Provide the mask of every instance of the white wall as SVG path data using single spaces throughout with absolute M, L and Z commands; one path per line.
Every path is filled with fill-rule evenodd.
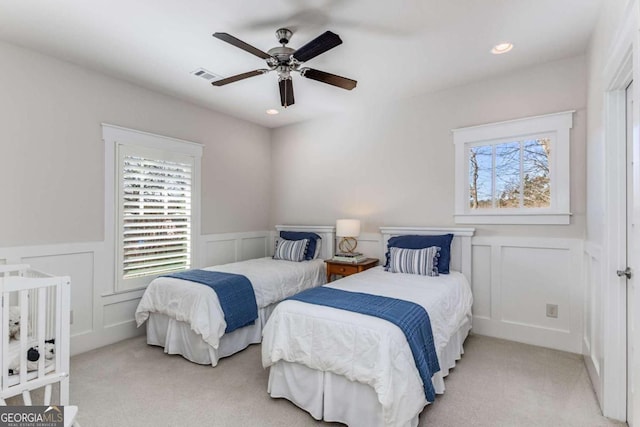
M 368 109 L 276 129 L 273 135 L 273 187 L 272 222 L 295 223 L 304 219 L 312 223 L 329 223 L 340 217 L 356 217 L 362 219 L 364 231 L 376 232 L 380 225 L 422 225 L 453 226 L 454 186 L 454 147 L 450 130 L 454 128 L 567 110 L 577 109 L 571 141 L 571 208 L 573 215 L 570 226 L 486 226 L 477 232 L 481 235 L 501 235 L 526 234 L 583 238 L 584 233 L 585 195 L 586 59 L 582 56 L 526 69 L 489 80 L 396 102 L 383 102 Z
M 203 144 L 201 229 L 204 243 L 216 239 L 235 239 L 244 234 L 219 237 L 219 233 L 267 230 L 269 221 L 271 161 L 270 133 L 268 129 L 196 106 L 35 52 L 0 42 L 0 181 L 2 185 L 0 208 L 0 264 L 25 262 L 48 273 L 71 276 L 73 320 L 72 328 L 72 349 L 74 354 L 137 334 L 132 317 L 142 292 L 115 293 L 113 284 L 105 280 L 112 266 L 106 264 L 106 252 L 112 250 L 104 244 L 104 148 L 100 123 L 104 122 L 196 142 Z M 247 243 L 232 255 L 235 260 L 260 253 L 258 246 Z M 211 243 L 202 246 L 201 259 L 224 257 L 219 248 Z
M 377 227 L 382 226 L 454 226 L 454 147 L 450 130 L 454 128 L 562 111 L 576 110 L 571 137 L 571 224 L 567 226 L 478 226 L 474 240 L 474 328 L 475 332 L 581 353 L 582 322 L 581 247 L 585 231 L 585 172 L 586 92 L 587 70 L 586 57 L 580 56 L 524 69 L 510 74 L 434 93 L 394 102 L 386 102 L 361 110 L 277 129 L 273 132 L 272 223 L 331 223 L 342 216 L 362 219 L 365 233 L 361 238 L 363 251 L 376 256 Z M 546 303 L 559 305 L 559 316 L 556 320 L 546 316 Z
M 95 241 L 103 241 L 104 195 L 104 148 L 101 138 L 101 122 L 113 124 L 192 141 L 204 144 L 202 167 L 202 233 L 254 230 L 267 228 L 270 197 L 270 135 L 268 129 L 196 106 L 53 58 L 0 42 L 0 125 L 2 140 L 0 147 L 0 180 L 3 184 L 0 218 L 0 247 L 6 246 Z

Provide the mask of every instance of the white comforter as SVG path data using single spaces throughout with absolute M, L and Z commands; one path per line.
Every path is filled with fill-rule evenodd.
M 188 281 L 165 277 L 160 277 L 151 282 L 143 295 L 135 314 L 137 325 L 141 326 L 148 318 L 150 312 L 161 313 L 183 322 L 189 323 L 193 331 L 202 336 L 203 340 L 216 349 L 227 325 L 216 293 L 208 286 Z M 262 308 L 309 288 L 326 283 L 326 277 L 323 260 L 318 259 L 309 261 L 295 262 L 260 258 L 251 260 L 205 268 L 205 270 L 225 272 L 244 275 L 252 282 L 258 308 Z
M 310 368 L 334 373 L 374 387 L 383 408 L 386 425 L 403 425 L 415 416 L 427 404 L 420 378 L 410 348 L 402 331 L 390 322 L 371 316 L 295 301 L 284 301 L 277 306 L 263 330 L 262 359 L 265 368 L 281 360 L 303 364 Z M 437 277 L 387 273 L 381 266 L 343 279 L 326 286 L 357 292 L 363 292 L 412 301 L 423 306 L 429 314 L 436 348 L 438 355 L 471 312 L 472 295 L 469 283 L 461 273 L 455 272 Z

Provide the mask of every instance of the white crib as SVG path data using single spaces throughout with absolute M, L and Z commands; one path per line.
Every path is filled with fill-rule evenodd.
M 25 405 L 32 405 L 32 392 L 37 389 L 44 388 L 43 406 L 51 406 L 52 386 L 59 382 L 60 405 L 64 405 L 65 426 L 74 425 L 77 407 L 69 405 L 70 333 L 70 277 L 55 277 L 33 270 L 26 264 L 0 266 L 0 325 L 0 405 L 6 405 L 6 398 L 21 395 Z M 18 307 L 20 315 L 19 323 L 20 327 L 17 339 L 11 339 L 9 332 L 10 307 Z M 36 367 L 27 362 L 27 350 L 35 344 L 41 352 Z M 49 360 L 44 356 L 45 341 L 55 338 L 55 357 Z M 19 374 L 9 375 L 11 363 L 15 366 L 17 356 L 19 360 Z

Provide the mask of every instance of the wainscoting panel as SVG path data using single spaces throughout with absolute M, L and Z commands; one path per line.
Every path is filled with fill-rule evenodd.
M 261 236 L 257 237 L 252 237 L 242 238 L 240 242 L 241 242 L 240 254 L 241 260 L 245 260 L 259 258 L 264 257 L 268 255 L 268 245 L 270 240 L 270 236 Z
M 570 328 L 570 287 L 566 285 L 570 283 L 569 258 L 569 249 L 517 247 L 509 246 L 501 246 L 501 267 L 499 272 L 501 283 L 502 321 L 528 326 L 552 329 L 561 332 L 568 333 Z M 558 305 L 557 318 L 546 317 L 546 304 Z
M 136 328 L 134 314 L 144 290 L 139 289 L 116 293 L 113 281 L 113 256 L 106 248 L 104 242 L 88 242 L 37 246 L 0 248 L 0 264 L 29 264 L 32 268 L 54 275 L 71 276 L 71 354 L 74 355 L 145 333 L 145 327 Z M 196 255 L 194 268 L 267 256 L 271 231 L 254 232 L 217 234 L 202 236 L 198 245 L 199 251 Z
M 382 244 L 382 238 L 381 234 L 377 233 L 361 233 L 358 239 L 358 243 L 356 251 L 361 252 L 366 256 L 370 258 L 376 258 L 380 259 L 380 265 L 383 265 L 385 261 L 385 252 L 381 250 Z M 341 238 L 337 236 L 336 249 Z
M 472 311 L 475 317 L 491 319 L 491 264 L 491 246 L 485 245 L 472 245 L 472 287 L 474 302 Z
M 70 328 L 72 336 L 89 332 L 93 330 L 93 289 L 94 273 L 93 269 L 94 263 L 94 251 L 64 254 L 27 257 L 22 257 L 21 262 L 28 264 L 34 269 L 54 275 L 69 276 L 72 278 L 71 287 L 71 301 L 87 302 L 79 305 L 73 304 L 73 322 Z
M 200 265 L 201 266 L 219 265 L 234 262 L 237 258 L 239 250 L 238 246 L 240 242 L 236 239 L 230 239 L 224 240 L 211 240 L 204 243 L 204 250 L 200 253 L 202 253 Z
M 124 324 L 134 322 L 134 315 L 140 299 L 140 296 L 129 300 L 111 304 L 104 305 L 103 316 L 103 323 L 107 329 Z
M 488 237 L 473 237 L 473 266 L 474 314 L 473 331 L 477 333 L 577 353 L 582 353 L 583 319 L 582 255 L 582 240 L 576 239 Z M 547 304 L 557 305 L 557 318 L 547 316 Z
M 270 231 L 261 231 L 257 232 L 245 232 L 203 235 L 200 239 L 200 258 L 199 267 L 212 266 L 268 256 L 270 253 L 270 242 L 272 237 Z
M 566 239 L 526 237 L 481 236 L 472 238 L 472 289 L 474 297 L 473 314 L 473 332 L 480 334 L 582 354 L 584 288 L 582 280 L 583 244 L 582 239 Z M 368 256 L 380 258 L 383 263 L 386 249 L 382 244 L 382 235 L 375 233 L 362 233 L 358 240 L 358 250 Z M 558 305 L 558 318 L 547 317 L 546 304 Z
M 101 311 L 102 307 L 97 303 L 100 299 L 99 294 L 105 280 L 104 275 L 98 273 L 103 267 L 96 267 L 104 264 L 102 242 L 90 242 L 67 244 L 0 248 L 0 258 L 6 260 L 6 264 L 28 264 L 33 268 L 52 275 L 71 276 L 71 355 L 88 350 L 81 343 L 88 337 L 94 337 L 100 334 L 102 328 L 101 321 L 96 315 L 96 311 Z M 96 344 L 93 348 L 101 346 Z
M 601 268 L 599 254 L 596 249 L 583 250 L 582 240 L 494 237 L 476 237 L 472 239 L 474 312 L 473 332 L 578 353 L 585 352 L 591 362 L 590 370 L 599 373 L 602 355 L 601 324 L 602 310 L 600 304 Z M 0 263 L 12 264 L 25 263 L 50 274 L 71 276 L 73 317 L 71 346 L 73 355 L 144 333 L 144 328 L 136 328 L 133 315 L 143 290 L 114 293 L 112 256 L 103 242 L 90 242 L 53 245 L 0 248 Z M 195 268 L 270 255 L 276 232 L 268 231 L 252 232 L 216 234 L 200 236 Z M 357 248 L 367 256 L 383 259 L 382 236 L 377 233 L 362 233 Z M 546 317 L 546 303 L 558 304 L 558 319 Z M 592 313 L 589 324 L 583 329 L 583 306 Z M 590 271 L 588 275 L 582 275 L 582 264 Z M 586 294 L 581 286 L 587 279 Z
M 584 302 L 584 328 L 582 353 L 595 391 L 598 397 L 599 402 L 603 403 L 602 394 L 602 386 L 603 382 L 602 371 L 602 361 L 604 356 L 603 329 L 603 306 L 602 302 L 603 292 L 603 267 L 602 250 L 600 246 L 586 241 L 584 251 L 584 276 L 583 281 L 585 285 Z

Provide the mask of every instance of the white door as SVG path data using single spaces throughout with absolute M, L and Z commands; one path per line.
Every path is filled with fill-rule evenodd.
M 634 125 L 634 117 L 637 117 L 633 100 L 633 83 L 628 86 L 626 91 L 627 109 L 626 119 L 627 123 L 627 184 L 626 188 L 627 198 L 627 251 L 627 264 L 618 271 L 618 276 L 627 283 L 627 418 L 629 426 L 635 425 L 636 418 L 640 422 L 640 365 L 639 352 L 635 350 L 635 343 L 640 343 L 640 328 L 638 324 L 640 317 L 637 311 L 640 306 L 640 294 L 637 290 L 637 280 L 633 273 L 640 273 L 638 261 L 640 244 L 640 152 L 640 148 L 638 144 L 637 121 Z

